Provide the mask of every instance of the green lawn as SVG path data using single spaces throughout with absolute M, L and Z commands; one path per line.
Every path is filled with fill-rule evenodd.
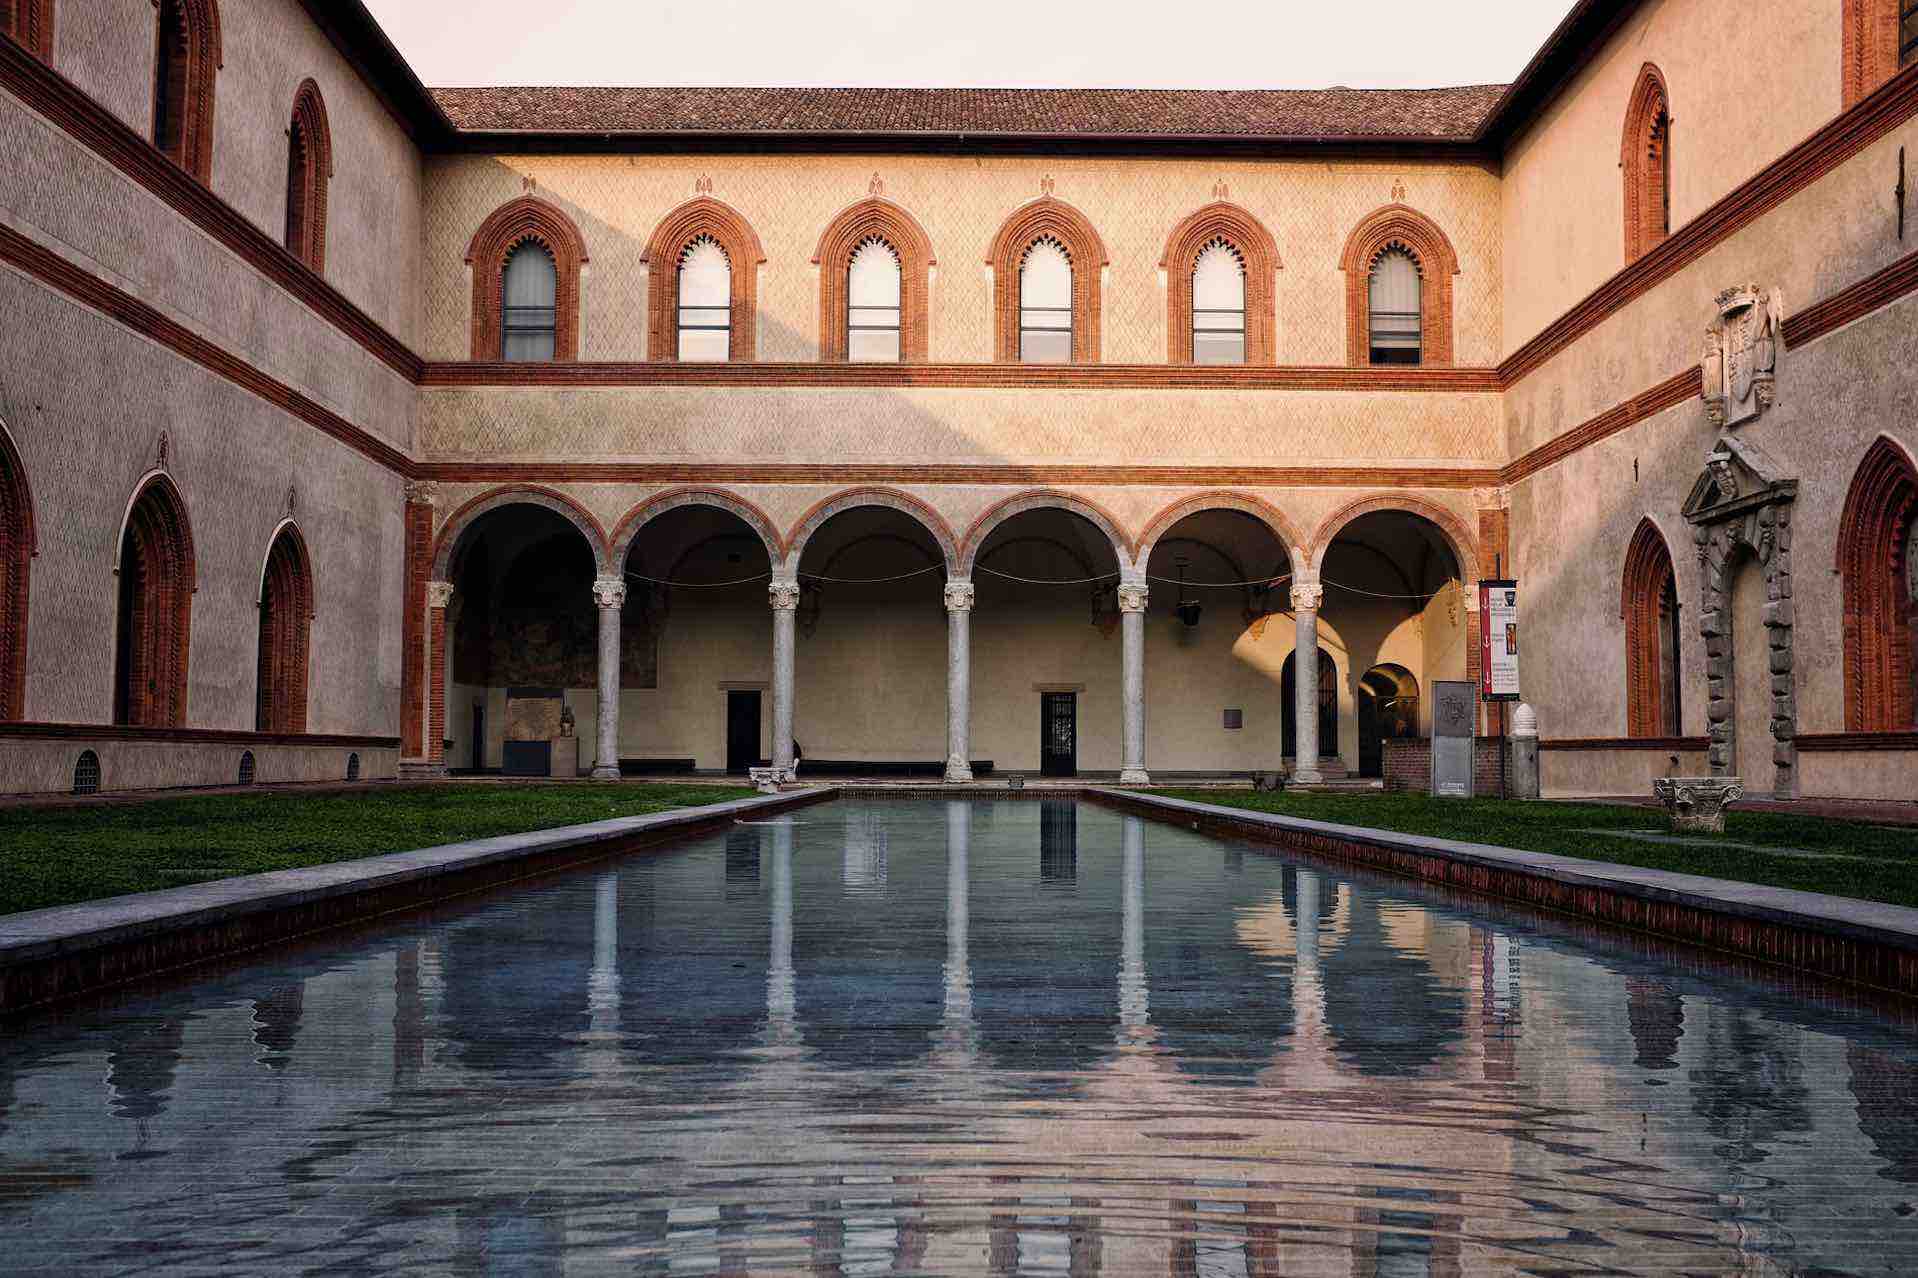
M 307 866 L 491 836 L 558 827 L 752 796 L 747 788 L 707 785 L 479 785 L 420 786 L 333 793 L 271 792 L 162 799 L 146 802 L 46 809 L 0 809 L 0 914 L 268 871 Z
M 1861 898 L 1918 907 L 1918 827 L 1891 827 L 1819 818 L 1730 810 L 1725 835 L 1703 844 L 1659 844 L 1591 832 L 1607 830 L 1669 832 L 1660 810 L 1617 805 L 1436 799 L 1415 794 L 1256 794 L 1248 791 L 1172 790 L 1159 792 L 1178 798 L 1329 822 L 1382 829 Z

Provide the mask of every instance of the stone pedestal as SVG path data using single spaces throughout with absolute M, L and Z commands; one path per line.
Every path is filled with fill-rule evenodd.
M 579 739 L 575 736 L 563 736 L 552 740 L 549 775 L 553 778 L 572 780 L 579 776 Z
M 1737 777 L 1675 777 L 1656 779 L 1653 784 L 1654 793 L 1668 812 L 1673 830 L 1682 833 L 1723 833 L 1725 808 L 1743 796 L 1743 780 Z
M 1538 799 L 1541 793 L 1537 713 L 1528 705 L 1520 704 L 1514 714 L 1512 736 L 1508 739 L 1509 759 L 1509 794 L 1519 799 Z

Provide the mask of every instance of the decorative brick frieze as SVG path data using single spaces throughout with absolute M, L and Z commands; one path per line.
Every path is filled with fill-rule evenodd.
M 756 334 L 758 269 L 767 258 L 757 233 L 739 212 L 709 195 L 701 195 L 674 208 L 655 229 L 642 259 L 648 268 L 648 316 L 647 359 L 657 362 L 677 361 L 680 257 L 690 244 L 705 235 L 717 243 L 730 266 L 730 360 L 748 362 L 757 358 Z
M 1620 614 L 1625 626 L 1627 707 L 1627 731 L 1632 738 L 1661 738 L 1670 730 L 1663 710 L 1668 696 L 1677 696 L 1676 689 L 1665 689 L 1660 644 L 1668 623 L 1664 607 L 1675 591 L 1675 574 L 1669 550 L 1659 527 L 1647 517 L 1640 522 L 1627 548 L 1621 590 Z
M 887 199 L 875 196 L 860 201 L 840 213 L 822 234 L 811 261 L 819 268 L 820 298 L 819 327 L 820 359 L 833 364 L 848 361 L 848 276 L 852 254 L 866 240 L 876 237 L 892 249 L 900 265 L 900 360 L 905 363 L 923 363 L 927 359 L 929 340 L 929 285 L 931 268 L 936 264 L 930 240 L 918 222 L 907 210 Z
M 9 37 L 43 61 L 50 62 L 53 49 L 55 0 L 0 0 L 0 34 Z
M 1339 263 L 1345 277 L 1348 364 L 1362 367 L 1370 362 L 1369 302 L 1371 270 L 1381 255 L 1392 249 L 1403 249 L 1413 257 L 1422 281 L 1421 312 L 1421 363 L 1447 368 L 1453 364 L 1453 277 L 1461 272 L 1457 255 L 1443 231 L 1428 217 L 1403 203 L 1381 207 L 1361 221 L 1349 237 Z
M 994 359 L 1001 364 L 1020 363 L 1020 273 L 1027 254 L 1039 240 L 1051 237 L 1065 249 L 1072 270 L 1072 362 L 1077 365 L 1099 363 L 1101 348 L 1102 274 L 1109 261 L 1105 245 L 1089 220 L 1076 207 L 1047 193 L 1015 210 L 1000 227 L 985 259 L 993 274 Z
M 288 171 L 285 245 L 288 251 L 317 273 L 324 270 L 326 247 L 329 183 L 334 171 L 330 130 L 321 90 L 311 77 L 302 83 L 295 98 L 289 129 Z
M 1251 212 L 1223 199 L 1204 206 L 1185 218 L 1171 233 L 1159 265 L 1166 273 L 1167 301 L 1168 365 L 1193 364 L 1193 274 L 1199 254 L 1217 238 L 1230 245 L 1243 265 L 1245 292 L 1245 364 L 1262 367 L 1276 363 L 1274 275 L 1283 266 L 1273 236 Z
M 505 265 L 513 249 L 530 242 L 540 245 L 552 258 L 557 274 L 555 321 L 555 361 L 572 361 L 578 356 L 581 267 L 588 261 L 584 240 L 572 218 L 552 203 L 529 195 L 520 197 L 496 210 L 479 228 L 468 247 L 465 259 L 472 270 L 471 352 L 474 360 L 499 360 L 502 355 L 502 316 Z
M 1628 103 L 1623 132 L 1620 164 L 1623 182 L 1625 261 L 1630 264 L 1670 235 L 1671 114 L 1665 81 L 1658 67 L 1647 62 L 1641 70 Z
M 1835 565 L 1842 578 L 1845 724 L 1851 733 L 1918 728 L 1918 602 L 1911 593 L 1913 526 L 1918 517 L 1918 467 L 1904 448 L 1882 435 L 1868 449 L 1852 480 L 1840 517 Z
M 133 726 L 176 727 L 185 725 L 191 606 L 195 585 L 195 554 L 186 508 L 172 480 L 163 473 L 152 476 L 130 507 L 118 560 L 120 599 L 118 624 L 123 635 L 116 691 L 115 720 Z

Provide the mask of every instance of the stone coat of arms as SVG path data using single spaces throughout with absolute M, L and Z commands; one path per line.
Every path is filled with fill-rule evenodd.
M 1755 419 L 1774 404 L 1777 361 L 1784 347 L 1782 294 L 1776 289 L 1765 290 L 1753 284 L 1724 290 L 1717 296 L 1718 318 L 1706 331 L 1701 362 L 1703 395 L 1712 425 L 1731 428 Z

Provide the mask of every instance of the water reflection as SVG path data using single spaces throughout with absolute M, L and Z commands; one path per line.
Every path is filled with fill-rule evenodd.
M 1612 1269 L 1918 1272 L 1918 1046 L 1908 1022 L 1697 969 L 1379 880 L 1059 802 L 834 804 L 734 829 L 679 852 L 635 857 L 56 1019 L 13 1026 L 0 1043 L 0 1223 L 58 1270 L 107 1272 L 161 1261 L 196 1271 L 334 1266 L 370 1272 L 552 1273 L 609 1268 L 646 1273 L 1452 1274 Z

